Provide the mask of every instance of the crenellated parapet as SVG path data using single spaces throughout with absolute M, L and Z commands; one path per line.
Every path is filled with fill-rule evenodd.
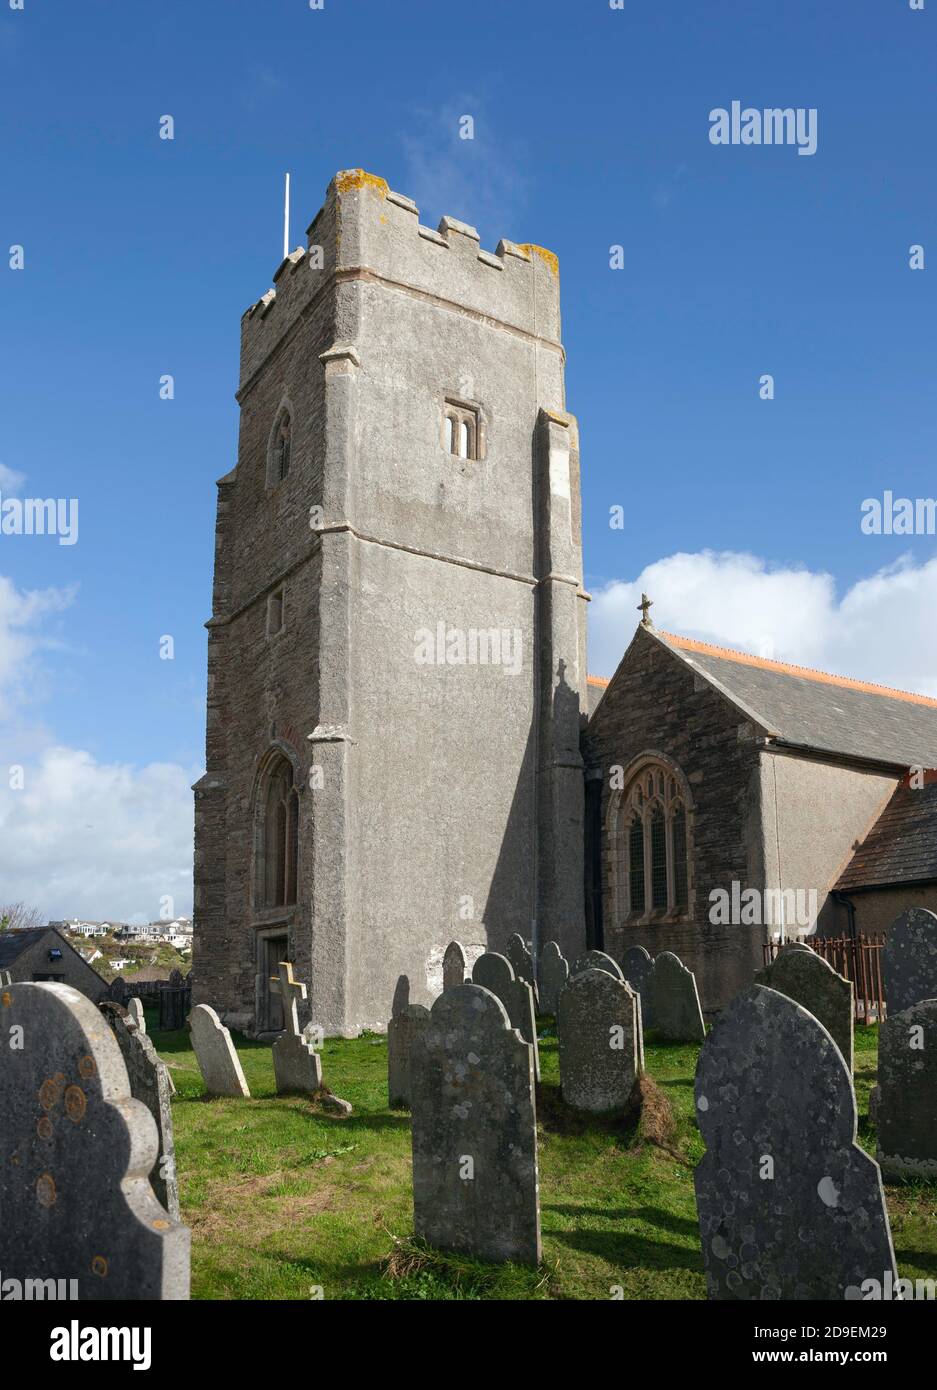
M 336 281 L 369 280 L 421 296 L 443 306 L 449 304 L 483 321 L 489 320 L 561 352 L 558 258 L 543 247 L 501 239 L 494 253 L 482 249 L 476 228 L 445 215 L 435 230 L 420 224 L 417 204 L 389 188 L 384 179 L 359 169 L 339 172 L 330 183 L 324 204 L 308 229 L 307 248 L 297 248 L 277 267 L 273 286 L 242 317 L 241 372 L 242 391 L 299 317 Z

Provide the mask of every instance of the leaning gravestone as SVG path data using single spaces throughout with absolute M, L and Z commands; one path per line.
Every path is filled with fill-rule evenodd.
M 175 1221 L 180 1218 L 178 1181 L 176 1173 L 171 1098 L 174 1089 L 166 1066 L 158 1056 L 152 1040 L 137 1027 L 131 1015 L 111 1000 L 103 1000 L 99 1007 L 117 1042 L 127 1071 L 132 1097 L 145 1105 L 157 1126 L 159 1146 L 156 1162 L 149 1176 L 150 1183 L 157 1199 Z
M 569 970 L 569 979 L 588 970 L 598 969 L 603 970 L 620 980 L 625 979 L 622 970 L 614 960 L 604 952 L 596 950 L 588 950 L 577 958 Z
M 401 990 L 399 981 L 394 998 L 394 1011 L 387 1027 L 388 1074 L 388 1101 L 390 1108 L 410 1108 L 412 1092 L 411 1077 L 412 1056 L 415 1039 L 425 1028 L 429 1020 L 429 1011 L 424 1006 L 409 1003 L 409 980 L 406 991 Z M 449 989 L 459 987 L 453 983 Z
M 650 1000 L 655 1029 L 665 1038 L 674 1041 L 701 1042 L 705 1036 L 705 1029 L 694 975 L 672 952 L 663 952 L 655 958 L 650 984 Z
M 144 1010 L 142 1002 L 139 997 L 133 997 L 129 999 L 126 1007 L 126 1011 L 135 1024 L 138 1030 L 142 1033 L 146 1034 L 146 1024 Z
M 542 1012 L 555 1017 L 561 992 L 567 981 L 569 973 L 568 963 L 563 956 L 559 944 L 551 940 L 544 944 L 540 960 L 539 998 Z
M 707 1151 L 695 1170 L 695 1187 L 709 1298 L 724 1300 L 836 1300 L 862 1298 L 862 1282 L 897 1277 L 879 1167 L 856 1143 L 857 1113 L 851 1077 L 832 1037 L 812 1015 L 786 996 L 756 984 L 735 998 L 720 1016 L 701 1050 L 696 1077 L 696 1109 Z
M 540 1080 L 539 1050 L 537 1043 L 535 1009 L 532 986 L 526 981 L 517 979 L 512 966 L 506 957 L 497 953 L 487 952 L 480 955 L 473 966 L 472 983 L 488 989 L 500 999 L 506 1010 L 512 1026 L 519 1031 L 523 1040 L 533 1046 L 536 1080 Z
M 281 997 L 285 1031 L 274 1044 L 272 1050 L 276 1085 L 278 1094 L 301 1093 L 315 1093 L 322 1085 L 322 1071 L 321 1058 L 309 1036 L 299 1028 L 298 1005 L 307 999 L 306 985 L 294 979 L 292 962 L 281 962 L 278 967 L 278 975 L 271 983 L 271 991 Z
M 883 1173 L 888 1178 L 920 1177 L 933 1181 L 937 1176 L 937 1002 L 936 998 L 920 1001 L 899 1013 L 891 1013 L 880 1029 L 876 1121 L 877 1129 L 877 1157 Z
M 911 908 L 900 914 L 889 929 L 882 955 L 883 980 L 887 1013 L 899 1013 L 922 1000 L 937 998 L 937 915 L 925 909 Z
M 755 983 L 771 988 L 794 1000 L 815 1017 L 830 1033 L 842 1053 L 851 1075 L 853 1068 L 854 991 L 852 982 L 839 975 L 829 963 L 809 948 L 793 945 L 784 947 L 770 964 L 755 975 Z
M 447 947 L 443 957 L 443 991 L 458 986 L 465 982 L 466 974 L 466 958 L 464 949 L 460 942 L 453 940 Z
M 539 1264 L 541 1255 L 533 1049 L 516 1035 L 501 1000 L 477 984 L 464 984 L 442 993 L 433 1005 L 427 1026 L 415 1037 L 412 1055 L 412 1124 L 414 1224 L 415 1235 L 438 1249 L 461 1251 L 484 1260 Z
M 654 959 L 644 946 L 632 946 L 626 950 L 621 962 L 621 969 L 626 981 L 641 997 L 642 1020 L 644 1028 L 654 1028 L 653 1011 L 650 995 L 650 981 L 654 966 Z
M 211 1094 L 222 1096 L 249 1097 L 249 1091 L 238 1056 L 227 1028 L 223 1026 L 215 1010 L 206 1005 L 196 1005 L 189 1017 L 192 1044 L 206 1089 Z
M 69 1295 L 82 1301 L 188 1299 L 190 1231 L 172 1219 L 153 1194 L 148 1177 L 158 1158 L 159 1140 L 155 1124 L 145 1106 L 133 1098 L 119 1047 L 99 1008 L 72 987 L 47 983 L 9 985 L 0 995 L 0 1153 L 0 1268 L 5 1279 L 75 1281 Z
M 564 1102 L 574 1109 L 600 1115 L 622 1114 L 627 1109 L 637 1073 L 644 1068 L 639 996 L 627 984 L 598 969 L 574 976 L 561 992 L 557 1016 L 557 1027 L 561 1089 Z

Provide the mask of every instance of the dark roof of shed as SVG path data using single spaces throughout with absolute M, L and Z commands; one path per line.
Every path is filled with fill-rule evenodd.
M 906 778 L 895 790 L 885 809 L 854 855 L 835 886 L 838 891 L 854 891 L 862 888 L 931 881 L 937 883 L 937 779 L 915 789 Z
M 729 698 L 769 734 L 793 744 L 821 752 L 906 766 L 937 767 L 937 699 L 766 659 L 656 630 L 652 635 Z
M 0 933 L 0 969 L 8 968 L 22 953 L 26 949 L 40 940 L 51 928 L 45 927 L 26 929 L 13 929 Z

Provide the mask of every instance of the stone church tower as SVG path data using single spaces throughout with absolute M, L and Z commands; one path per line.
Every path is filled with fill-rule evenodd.
M 291 958 L 310 991 L 309 1019 L 333 1034 L 386 1025 L 398 976 L 408 975 L 412 1000 L 427 1002 L 440 988 L 442 953 L 450 939 L 501 950 L 512 932 L 541 943 L 552 936 L 572 955 L 583 945 L 583 776 L 579 740 L 586 677 L 577 422 L 565 411 L 557 258 L 540 247 L 501 242 L 495 255 L 480 249 L 476 230 L 447 216 L 436 231 L 420 225 L 417 206 L 374 176 L 355 169 L 335 176 L 303 249 L 283 260 L 272 289 L 242 318 L 238 465 L 219 481 L 208 683 L 207 772 L 196 786 L 196 995 L 237 1025 L 261 1032 L 280 1026 L 279 1002 L 268 986 L 279 959 Z

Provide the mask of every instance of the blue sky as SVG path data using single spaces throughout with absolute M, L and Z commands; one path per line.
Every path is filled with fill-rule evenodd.
M 863 535 L 859 507 L 867 496 L 934 497 L 937 229 L 935 180 L 937 0 L 914 12 L 905 0 L 769 0 L 551 3 L 422 4 L 412 0 L 329 0 L 316 12 L 303 0 L 164 0 L 159 6 L 0 0 L 0 97 L 5 127 L 0 184 L 0 485 L 5 495 L 79 498 L 79 543 L 0 534 L 0 766 L 23 764 L 27 787 L 0 797 L 0 899 L 42 895 L 49 911 L 154 916 L 161 882 L 186 911 L 190 807 L 183 789 L 200 771 L 216 480 L 236 459 L 238 318 L 268 287 L 280 256 L 283 171 L 293 176 L 292 246 L 299 244 L 335 170 L 362 165 L 417 201 L 429 226 L 446 213 L 476 224 L 489 250 L 503 237 L 547 245 L 560 256 L 569 407 L 582 425 L 585 576 L 594 595 L 591 668 L 608 675 L 630 636 L 641 586 L 650 587 L 661 626 L 934 694 L 935 537 Z M 818 151 L 710 144 L 709 110 L 732 103 L 818 109 Z M 114 815 L 136 827 L 105 873 L 87 865 L 97 846 L 114 841 Z M 49 888 L 44 855 L 73 865 Z M 458 117 L 474 116 L 476 140 L 458 140 Z M 175 400 L 159 400 L 160 374 L 175 376 Z M 59 820 L 48 818 L 51 785 L 63 787 Z M 7 270 L 10 245 L 24 246 L 25 269 Z M 175 140 L 158 139 L 159 116 L 174 116 Z M 775 400 L 758 398 L 762 373 L 775 376 Z M 911 245 L 924 245 L 926 270 L 909 269 Z M 175 660 L 159 660 L 161 635 L 173 635 Z M 609 246 L 624 247 L 624 269 L 609 269 Z M 609 527 L 611 506 L 624 507 L 624 527 Z

